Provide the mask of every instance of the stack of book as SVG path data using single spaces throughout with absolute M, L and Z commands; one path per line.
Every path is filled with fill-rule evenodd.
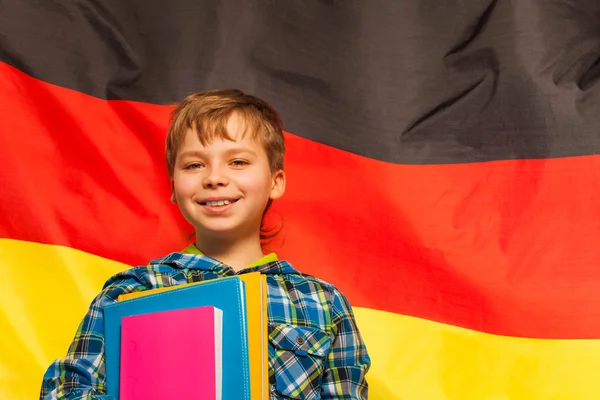
M 268 398 L 267 299 L 266 277 L 257 272 L 242 275 L 121 295 L 116 303 L 109 305 L 104 309 L 106 385 L 107 394 L 119 400 L 155 399 L 262 400 Z

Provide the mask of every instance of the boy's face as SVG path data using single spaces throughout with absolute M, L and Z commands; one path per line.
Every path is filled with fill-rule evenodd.
M 230 240 L 259 234 L 262 216 L 269 200 L 279 199 L 285 191 L 285 175 L 283 171 L 271 172 L 267 155 L 263 145 L 252 139 L 250 133 L 243 135 L 246 126 L 243 119 L 234 112 L 227 122 L 227 132 L 235 141 L 217 138 L 206 146 L 202 145 L 195 131 L 189 130 L 176 156 L 172 182 L 173 191 L 172 200 L 177 203 L 184 217 L 195 227 L 197 236 L 219 238 Z

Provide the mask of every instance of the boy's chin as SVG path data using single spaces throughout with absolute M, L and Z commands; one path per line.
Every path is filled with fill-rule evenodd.
M 196 237 L 199 238 L 214 239 L 232 241 L 245 236 L 243 230 L 238 226 L 230 226 L 224 225 L 222 226 L 208 226 L 196 227 Z

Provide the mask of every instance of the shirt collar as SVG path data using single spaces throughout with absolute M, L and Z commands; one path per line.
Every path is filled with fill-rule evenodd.
M 258 260 L 248 265 L 246 268 L 250 268 L 259 266 L 273 262 L 278 261 L 278 256 L 274 253 L 269 253 Z M 204 255 L 197 247 L 194 243 L 190 243 L 186 248 L 181 251 L 182 253 L 187 254 L 193 254 Z
M 213 258 L 205 255 L 192 243 L 180 252 L 170 254 L 160 259 L 154 260 L 150 262 L 150 266 L 170 265 L 178 268 L 199 269 L 199 270 L 212 271 L 220 275 L 224 275 L 228 276 L 253 272 L 259 272 L 265 274 L 299 274 L 299 271 L 293 268 L 291 264 L 283 260 L 279 260 L 275 253 L 268 254 L 252 264 L 236 273 L 232 268 Z

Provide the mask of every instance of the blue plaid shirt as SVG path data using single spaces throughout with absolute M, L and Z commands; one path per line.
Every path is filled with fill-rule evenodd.
M 351 307 L 343 294 L 330 284 L 308 275 L 301 274 L 285 261 L 272 261 L 265 264 L 240 270 L 237 274 L 259 271 L 267 276 L 269 335 L 269 379 L 271 399 L 368 399 L 368 388 L 365 376 L 370 366 L 370 360 L 364 343 L 356 326 Z M 40 399 L 111 399 L 106 395 L 104 350 L 103 307 L 116 301 L 119 295 L 130 292 L 184 284 L 236 275 L 235 270 L 216 260 L 200 254 L 173 253 L 144 267 L 137 267 L 118 274 L 109 279 L 101 292 L 93 301 L 76 334 L 65 358 L 55 361 L 48 369 L 43 378 Z M 300 349 L 297 339 L 300 335 L 305 338 Z

